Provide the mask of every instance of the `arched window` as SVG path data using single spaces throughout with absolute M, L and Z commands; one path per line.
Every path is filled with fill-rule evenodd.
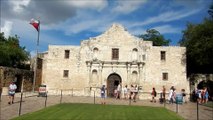
M 93 50 L 93 59 L 96 60 L 98 56 L 98 51 L 99 51 L 97 47 L 96 46 Z
M 133 51 L 138 52 L 138 49 L 136 48 L 134 48 Z
M 93 50 L 93 52 L 98 52 L 98 48 L 96 46 Z
M 135 47 L 132 51 L 132 60 L 135 61 L 137 60 L 138 56 L 138 49 L 136 48 Z

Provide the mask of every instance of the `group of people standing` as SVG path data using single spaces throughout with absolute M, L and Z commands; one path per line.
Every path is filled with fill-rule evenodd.
M 121 93 L 123 93 L 124 97 L 124 99 L 132 99 L 135 103 L 137 97 L 139 88 L 138 85 L 131 85 L 129 89 L 127 85 L 126 85 L 122 89 L 121 83 L 119 83 L 117 87 L 114 91 L 114 95 L 116 99 L 121 99 Z M 176 90 L 174 86 L 172 86 L 169 91 L 168 97 L 169 103 L 173 104 L 176 100 L 177 95 L 182 95 L 182 102 L 185 103 L 186 103 L 186 96 L 185 89 L 181 89 L 181 93 L 176 94 Z M 206 103 L 208 102 L 209 94 L 207 89 L 206 87 L 203 89 L 196 90 L 197 101 L 200 103 Z M 160 98 L 159 99 L 160 103 L 162 103 L 166 101 L 166 89 L 164 85 L 160 94 Z M 104 84 L 101 88 L 101 98 L 103 98 L 102 103 L 103 104 L 105 104 L 105 99 L 106 87 Z M 152 98 L 150 102 L 156 102 L 156 98 L 157 94 L 156 90 L 153 86 L 151 94 Z
M 159 100 L 161 103 L 165 101 L 166 91 L 165 85 L 164 87 L 163 85 L 162 91 L 160 95 L 160 99 Z M 157 94 L 156 90 L 153 86 L 151 94 L 152 98 L 150 102 L 156 102 L 155 96 L 156 98 Z
M 114 95 L 116 99 L 120 99 L 121 97 L 122 90 L 123 90 L 124 95 L 124 99 L 129 99 L 127 98 L 132 99 L 133 99 L 133 102 L 136 102 L 136 100 L 138 92 L 138 85 L 131 85 L 129 89 L 127 85 L 124 85 L 126 86 L 122 89 L 121 85 L 121 83 L 119 83 L 119 84 L 115 90 L 114 91 Z
M 198 103 L 201 103 L 199 104 L 203 103 L 207 103 L 208 101 L 209 95 L 208 91 L 206 87 L 202 88 L 204 89 L 197 89 L 195 94 L 196 94 L 197 99 Z
M 136 100 L 138 92 L 138 85 L 131 85 L 129 89 L 127 85 L 126 84 L 124 88 L 123 89 L 120 82 L 114 91 L 114 95 L 116 99 L 121 99 L 121 94 L 123 91 L 124 99 L 132 99 L 134 103 L 135 101 L 136 103 Z M 102 99 L 101 104 L 106 104 L 105 100 L 106 86 L 104 85 L 100 88 L 101 90 L 101 97 Z
M 172 104 L 177 101 L 176 100 L 177 95 L 179 95 L 181 95 L 182 99 L 182 102 L 185 103 L 186 103 L 186 96 L 185 89 L 181 89 L 181 93 L 179 93 L 177 94 L 176 91 L 175 87 L 173 86 L 172 86 L 169 91 L 168 98 L 169 103 Z M 160 94 L 159 102 L 161 103 L 166 102 L 166 90 L 165 86 L 163 86 L 162 91 Z M 157 96 L 157 92 L 156 92 L 155 88 L 153 88 L 151 93 L 152 97 L 152 98 L 150 102 L 156 102 L 156 101 L 155 97 Z

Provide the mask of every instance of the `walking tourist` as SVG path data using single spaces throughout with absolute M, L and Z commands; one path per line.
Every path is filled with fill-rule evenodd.
M 155 96 L 156 98 L 157 93 L 154 87 L 153 88 L 151 93 L 152 97 L 152 100 L 149 102 L 156 102 Z
M 9 86 L 8 89 L 9 94 L 8 92 L 9 98 L 9 100 L 8 104 L 13 104 L 14 102 L 15 90 L 16 92 L 17 87 L 15 83 L 13 82 L 15 81 L 12 81 Z
M 186 100 L 186 96 L 185 89 L 183 89 L 181 90 L 183 98 L 183 103 L 187 103 Z
M 162 92 L 162 96 L 163 102 L 165 102 L 166 90 L 165 86 L 163 86 Z
M 117 86 L 114 90 L 114 96 L 116 99 L 117 95 Z
M 173 102 L 176 102 L 176 98 L 175 100 L 176 96 L 176 90 L 177 89 L 173 88 L 172 99 Z
M 197 89 L 196 92 L 197 97 L 197 101 L 200 105 L 202 102 L 202 90 L 201 89 Z
M 131 85 L 129 95 L 129 99 L 132 99 L 134 96 L 134 87 L 135 86 Z
M 207 103 L 208 102 L 209 94 L 207 88 L 205 86 L 204 91 L 204 103 Z
M 106 89 L 104 84 L 101 88 L 101 97 L 102 101 L 101 99 L 101 104 L 106 104 L 105 99 L 105 91 Z
M 123 90 L 124 94 L 124 99 L 127 99 L 128 97 L 128 89 L 126 84 Z
M 169 98 L 168 96 L 169 102 L 170 103 L 174 104 L 173 103 L 173 97 L 172 99 L 173 95 L 174 87 L 173 85 L 170 89 L 169 94 Z
M 119 83 L 117 87 L 117 94 L 116 99 L 120 99 L 121 95 L 121 83 Z
M 133 95 L 134 93 L 133 98 L 133 102 L 136 102 L 136 98 L 138 93 L 138 85 L 135 85 Z

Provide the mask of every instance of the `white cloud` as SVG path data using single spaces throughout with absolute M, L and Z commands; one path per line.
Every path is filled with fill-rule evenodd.
M 81 0 L 77 1 L 75 0 L 71 0 L 69 1 L 68 1 L 70 5 L 75 6 L 77 8 L 86 9 L 84 8 L 94 9 L 101 10 L 105 8 L 108 4 L 107 0 L 99 0 L 91 1 L 87 0 L 89 1 Z
M 30 25 L 28 21 L 17 20 L 13 20 L 12 23 L 13 23 L 13 27 L 14 29 L 12 29 L 10 34 L 14 36 L 15 34 L 18 35 L 21 46 L 25 46 L 27 50 L 33 51 L 31 50 L 36 50 L 37 37 L 38 33 L 35 28 L 31 25 Z M 46 34 L 44 30 L 42 28 L 40 33 L 39 48 L 39 52 L 41 51 L 45 51 L 47 48 L 49 44 L 61 44 L 65 43 L 69 44 L 73 42 L 67 41 L 67 42 L 61 39 L 59 39 L 60 37 L 59 38 L 55 36 L 50 34 Z M 21 29 L 15 29 L 16 28 L 23 28 Z
M 13 8 L 14 13 L 15 12 L 19 12 L 18 13 L 22 12 L 25 7 L 27 7 L 31 0 L 10 0 L 9 3 L 11 3 Z
M 130 13 L 134 11 L 140 7 L 142 7 L 140 6 L 144 4 L 148 1 L 146 0 L 130 0 L 132 1 L 124 0 L 120 0 L 115 2 L 117 3 L 116 7 L 115 7 L 111 10 L 114 12 L 126 14 Z
M 155 29 L 161 33 L 161 34 L 172 33 L 180 33 L 181 29 L 179 28 L 172 27 L 171 25 L 165 25 L 161 26 L 157 26 L 152 28 Z
M 106 20 L 100 19 L 96 19 L 98 20 L 88 20 L 85 22 L 86 21 L 82 21 L 76 24 L 69 25 L 68 29 L 65 30 L 66 35 L 75 34 L 85 31 L 98 32 L 104 32 L 107 28 L 108 27 L 113 23 L 113 21 L 105 19 Z M 102 24 L 103 23 L 105 24 Z
M 155 17 L 153 17 L 149 18 L 144 21 L 133 24 L 133 26 L 142 26 L 151 24 L 161 22 L 168 22 L 181 19 L 182 18 L 187 17 L 196 13 L 202 10 L 202 8 L 198 9 L 196 9 L 188 11 L 183 10 L 181 11 L 169 11 L 161 14 Z
M 7 38 L 11 33 L 12 28 L 13 24 L 13 22 L 9 21 L 5 21 L 5 23 L 3 27 L 1 27 L 1 32 L 4 32 L 5 37 Z
M 108 14 L 103 14 L 99 15 L 89 14 L 85 12 L 80 12 L 82 13 L 78 13 L 78 15 L 73 19 L 71 19 L 63 23 L 53 26 L 45 26 L 44 29 L 52 30 L 50 29 L 58 30 L 62 30 L 67 35 L 72 35 L 80 33 L 84 31 L 98 32 L 102 32 L 106 30 L 113 22 L 117 22 L 114 20 L 116 19 L 116 15 Z M 96 18 L 98 19 L 93 19 Z
M 109 5 L 107 0 L 98 0 L 92 1 L 86 0 L 78 0 L 80 1 L 74 0 L 5 0 L 1 2 L 1 16 L 2 18 L 11 20 L 12 19 L 29 20 L 32 18 L 36 18 L 40 17 L 41 22 L 44 24 L 57 24 L 59 23 L 75 17 L 78 13 L 78 11 L 84 10 L 88 10 L 88 9 L 101 12 L 100 11 Z
M 77 33 L 82 32 L 82 31 L 90 29 L 93 30 L 91 28 L 99 24 L 100 24 L 101 21 L 99 20 L 87 20 L 86 22 L 84 21 L 80 22 L 76 24 L 72 24 L 69 28 L 70 29 L 66 32 Z

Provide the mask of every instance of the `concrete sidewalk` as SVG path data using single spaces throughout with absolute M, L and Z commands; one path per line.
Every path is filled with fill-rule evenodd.
M 15 103 L 11 105 L 8 105 L 8 100 L 7 96 L 2 96 L 1 105 L 1 109 L 0 120 L 6 120 L 19 116 L 20 96 L 21 95 L 17 95 L 15 99 Z M 176 110 L 176 104 L 165 104 L 166 108 L 175 112 L 184 118 L 188 120 L 196 120 L 197 118 L 197 107 L 196 103 L 192 103 L 191 102 L 182 105 L 178 105 L 178 113 Z M 23 97 L 22 108 L 21 114 L 24 114 L 35 111 L 45 108 L 45 97 L 38 97 L 34 95 L 28 95 L 30 96 L 25 96 Z M 60 103 L 60 101 L 64 103 L 94 103 L 94 98 L 92 97 L 81 97 L 63 96 L 62 101 L 61 100 L 60 96 L 48 96 L 47 101 L 47 106 L 55 105 Z M 199 105 L 199 120 L 213 120 L 213 108 L 211 108 Z M 131 102 L 131 105 L 147 106 L 160 107 L 164 107 L 164 104 L 154 103 L 149 102 L 149 100 L 139 100 L 136 102 Z M 129 100 L 117 100 L 113 98 L 107 98 L 106 100 L 106 104 L 126 105 L 130 105 L 130 104 Z M 95 101 L 96 105 L 101 103 L 101 99 L 96 97 Z

